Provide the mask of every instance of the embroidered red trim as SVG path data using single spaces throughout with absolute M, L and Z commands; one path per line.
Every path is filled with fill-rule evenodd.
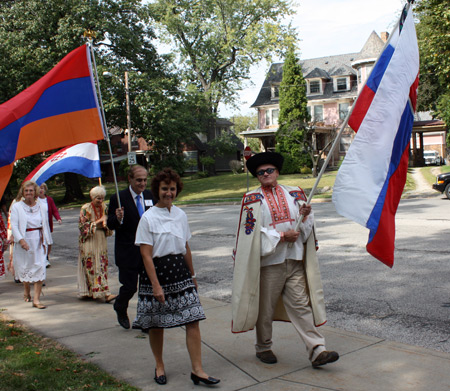
M 275 228 L 277 224 L 296 221 L 292 219 L 290 213 L 286 198 L 282 189 L 278 184 L 275 188 L 267 187 L 262 187 L 263 192 L 269 208 L 271 215 L 272 221 L 271 225 Z M 274 189 L 274 192 L 271 190 Z

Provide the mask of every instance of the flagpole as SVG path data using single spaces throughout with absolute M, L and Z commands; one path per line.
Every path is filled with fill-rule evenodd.
M 111 145 L 109 135 L 109 133 L 107 129 L 106 120 L 100 87 L 94 52 L 92 42 L 92 36 L 88 36 L 88 44 L 91 52 L 91 56 L 93 65 L 97 88 L 97 92 L 100 105 L 101 109 L 102 119 L 102 126 L 104 130 L 104 135 L 105 133 L 111 162 L 113 176 L 117 198 L 118 203 L 118 207 L 121 208 L 121 203 L 120 199 L 118 186 L 115 169 L 113 158 Z
M 364 88 L 367 82 L 368 78 L 367 77 L 361 88 L 359 93 L 346 116 L 346 117 L 329 151 L 326 159 L 310 192 L 307 199 L 306 204 L 309 205 L 317 189 L 319 183 L 323 174 L 336 147 L 353 111 L 356 102 L 361 92 Z M 402 18 L 401 14 L 397 22 L 384 46 L 375 62 L 376 65 L 381 55 L 389 43 L 395 31 L 398 27 Z M 406 11 L 406 15 L 411 5 L 412 0 L 407 0 L 407 3 L 403 9 L 402 14 Z M 300 218 L 297 224 L 295 229 L 298 231 L 303 218 Z

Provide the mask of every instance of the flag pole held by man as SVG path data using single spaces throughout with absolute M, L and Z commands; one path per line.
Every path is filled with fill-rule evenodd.
M 12 173 L 14 162 L 24 157 L 65 146 L 96 140 L 103 139 L 105 135 L 94 84 L 90 51 L 88 45 L 84 45 L 69 53 L 49 72 L 31 86 L 0 106 L 0 195 L 3 194 Z
M 355 137 L 338 172 L 333 190 L 333 202 L 338 213 L 370 229 L 367 252 L 391 268 L 394 262 L 395 222 L 395 215 L 406 180 L 410 142 L 416 104 L 419 67 L 419 53 L 412 11 L 407 3 L 398 23 L 370 75 L 353 108 L 349 124 L 356 133 Z

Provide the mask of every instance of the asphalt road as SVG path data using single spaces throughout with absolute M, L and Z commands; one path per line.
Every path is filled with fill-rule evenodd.
M 396 218 L 396 230 L 397 234 L 394 266 L 392 270 L 366 253 L 365 247 L 369 230 L 337 215 L 332 203 L 313 203 L 319 246 L 319 256 L 328 316 L 328 325 L 359 333 L 450 353 L 450 201 L 436 193 L 433 197 L 402 200 Z M 231 257 L 239 214 L 239 206 L 235 205 L 185 207 L 192 233 L 190 242 L 201 295 L 225 301 L 230 301 L 233 263 Z M 77 227 L 78 210 L 61 210 L 63 225 L 55 227 L 53 253 L 55 261 L 76 263 L 78 254 Z M 117 270 L 113 263 L 113 236 L 109 239 L 110 269 L 110 278 L 117 278 Z

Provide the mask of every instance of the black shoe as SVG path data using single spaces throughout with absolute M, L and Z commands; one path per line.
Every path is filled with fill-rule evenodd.
M 157 384 L 163 385 L 167 383 L 167 379 L 165 375 L 166 374 L 160 375 L 162 376 L 157 376 L 156 369 L 155 367 L 155 375 L 154 379 Z
M 126 312 L 122 312 L 115 310 L 117 315 L 117 318 L 119 325 L 126 329 L 130 329 L 130 322 Z
M 202 378 L 198 376 L 191 372 L 191 379 L 195 385 L 197 385 L 201 382 L 205 384 L 206 385 L 214 385 L 219 383 L 221 379 L 217 379 L 210 376 L 207 378 Z
M 258 352 L 256 353 L 256 357 L 261 361 L 264 363 L 269 364 L 273 364 L 277 363 L 277 358 L 272 351 L 273 350 L 267 350 L 269 351 Z
M 316 368 L 323 365 L 337 361 L 339 359 L 339 355 L 337 352 L 333 351 L 322 351 L 318 356 L 312 363 L 312 367 Z

